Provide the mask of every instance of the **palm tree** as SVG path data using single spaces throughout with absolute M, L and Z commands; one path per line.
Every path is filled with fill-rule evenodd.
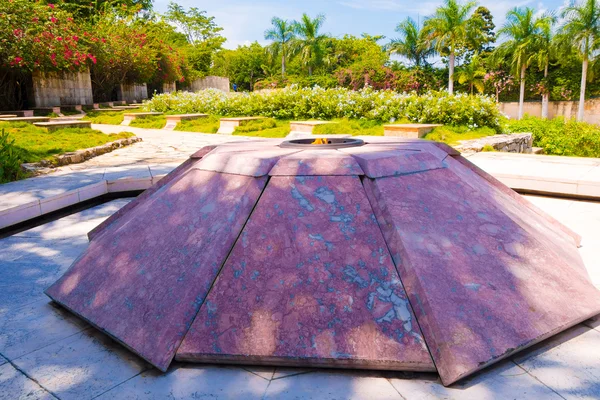
M 593 59 L 600 47 L 600 11 L 596 0 L 584 0 L 581 4 L 568 7 L 563 11 L 562 16 L 565 20 L 561 30 L 564 35 L 569 38 L 576 48 L 582 58 L 582 71 L 579 106 L 577 118 L 579 121 L 583 120 L 584 114 L 584 108 L 587 73 L 589 61 Z
M 507 13 L 506 22 L 498 32 L 498 37 L 505 37 L 507 40 L 496 49 L 496 56 L 503 58 L 510 58 L 511 65 L 520 79 L 520 93 L 518 119 L 523 118 L 523 112 L 525 88 L 525 76 L 527 68 L 533 62 L 536 55 L 537 40 L 540 34 L 540 23 L 534 16 L 534 10 L 530 8 L 515 7 Z
M 536 52 L 534 57 L 538 65 L 538 69 L 544 71 L 544 85 L 547 85 L 548 70 L 551 57 L 555 54 L 555 46 L 552 29 L 554 24 L 556 23 L 556 16 L 552 13 L 548 13 L 536 21 L 538 32 L 536 36 L 536 45 L 535 43 Z M 548 118 L 549 92 L 547 87 L 544 86 L 542 96 L 542 118 Z
M 390 43 L 386 46 L 389 52 L 397 54 L 406 58 L 418 68 L 427 64 L 427 58 L 434 54 L 434 50 L 430 45 L 423 40 L 422 30 L 418 26 L 412 18 L 408 17 L 396 26 L 396 32 L 400 33 L 401 37 L 397 39 L 392 39 Z
M 273 27 L 265 31 L 264 35 L 265 39 L 274 41 L 268 48 L 268 51 L 274 56 L 281 55 L 281 69 L 282 77 L 285 77 L 286 69 L 286 57 L 290 56 L 290 43 L 295 37 L 294 24 L 286 20 L 283 20 L 277 17 L 273 17 L 271 21 Z
M 461 84 L 467 83 L 469 86 L 471 96 L 475 87 L 479 93 L 483 93 L 484 89 L 484 79 L 486 75 L 486 69 L 483 67 L 481 57 L 477 53 L 473 55 L 470 63 L 462 66 L 457 73 L 458 82 Z
M 474 1 L 468 1 L 462 4 L 455 0 L 445 0 L 444 5 L 438 8 L 434 14 L 425 21 L 423 29 L 426 38 L 428 42 L 433 44 L 436 51 L 441 54 L 447 54 L 449 57 L 449 76 L 448 91 L 451 95 L 453 91 L 454 68 L 456 52 L 457 48 L 467 41 L 469 34 L 469 20 L 471 12 L 477 3 Z
M 321 63 L 323 58 L 323 47 L 328 36 L 319 32 L 325 20 L 325 16 L 322 14 L 317 15 L 313 20 L 304 12 L 300 21 L 293 21 L 294 31 L 298 37 L 294 40 L 295 49 L 300 55 L 303 64 L 307 66 L 309 75 L 312 75 L 313 69 Z

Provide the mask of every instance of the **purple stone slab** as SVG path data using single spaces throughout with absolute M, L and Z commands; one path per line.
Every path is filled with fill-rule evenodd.
M 297 152 L 299 150 L 274 147 L 267 147 L 261 150 L 247 151 L 237 151 L 233 149 L 229 152 L 217 151 L 212 152 L 203 157 L 197 168 L 203 170 L 257 177 L 266 175 L 281 157 Z
M 474 174 L 475 174 L 509 197 L 521 206 L 530 210 L 542 217 L 551 225 L 557 229 L 570 236 L 575 242 L 577 246 L 581 246 L 581 236 L 527 200 L 519 194 L 465 158 L 461 156 L 453 157 L 451 159 L 461 164 Z
M 330 150 L 317 149 L 313 150 L 305 150 L 280 158 L 268 174 L 274 176 L 291 176 L 338 175 L 363 175 L 364 173 L 354 158 L 348 154 L 335 150 Z
M 168 184 L 175 181 L 183 176 L 198 163 L 197 157 L 192 156 L 192 157 L 185 161 L 165 176 L 152 186 L 144 191 L 134 199 L 121 208 L 89 232 L 88 233 L 88 238 L 90 241 L 102 233 L 109 226 L 113 224 L 120 218 L 143 202 L 157 191 Z M 206 147 L 194 154 L 198 154 L 204 150 L 207 154 Z
M 266 183 L 267 179 L 192 170 L 172 184 L 164 186 L 128 213 L 124 215 L 91 242 L 88 248 L 62 277 L 46 291 L 47 295 L 117 340 L 161 370 L 166 370 L 203 301 L 218 272 L 234 243 Z
M 367 145 L 360 148 L 349 148 L 339 150 L 351 155 L 356 159 L 366 176 L 373 178 L 410 174 L 440 168 L 446 168 L 442 158 L 428 152 L 417 150 L 392 148 L 384 146 Z
M 568 263 L 518 224 L 492 202 L 487 193 L 475 189 L 447 168 L 409 175 L 372 180 L 366 179 L 364 184 L 422 330 L 443 383 L 447 385 L 584 320 L 600 312 L 600 293 L 587 279 L 577 272 L 579 268 Z
M 377 223 L 359 178 L 351 176 L 319 177 L 282 177 L 271 179 L 199 313 L 177 353 L 176 360 L 262 364 L 432 371 L 434 367 Z

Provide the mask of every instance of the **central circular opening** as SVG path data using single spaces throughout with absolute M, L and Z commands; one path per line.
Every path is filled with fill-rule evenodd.
M 285 141 L 280 144 L 280 147 L 291 147 L 311 149 L 333 149 L 351 147 L 361 146 L 365 144 L 363 140 L 350 138 L 337 138 L 315 137 L 317 138 L 296 139 Z

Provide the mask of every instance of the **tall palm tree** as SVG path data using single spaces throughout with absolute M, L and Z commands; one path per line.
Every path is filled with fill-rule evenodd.
M 537 49 L 534 57 L 538 65 L 538 69 L 544 71 L 544 78 L 545 84 L 547 84 L 548 70 L 550 62 L 550 58 L 554 55 L 556 47 L 553 35 L 553 27 L 556 22 L 556 16 L 552 13 L 548 13 L 536 20 L 536 26 L 538 31 L 535 39 L 536 41 L 535 48 Z M 548 118 L 549 93 L 547 87 L 545 87 L 542 96 L 542 118 Z
M 498 36 L 507 38 L 496 50 L 496 56 L 503 58 L 510 58 L 511 65 L 520 79 L 520 91 L 518 119 L 522 119 L 523 115 L 526 70 L 531 64 L 534 61 L 537 49 L 537 40 L 540 34 L 540 23 L 535 17 L 533 8 L 529 8 L 515 7 L 507 13 L 506 22 L 498 32 Z
M 283 20 L 277 17 L 273 17 L 271 21 L 272 27 L 264 32 L 265 39 L 274 41 L 268 48 L 268 50 L 274 57 L 281 54 L 281 71 L 282 77 L 285 77 L 286 69 L 286 57 L 291 56 L 290 51 L 290 42 L 295 38 L 294 25 L 293 23 L 286 20 Z
M 579 106 L 577 118 L 579 121 L 583 120 L 584 114 L 584 108 L 587 74 L 589 61 L 594 59 L 600 47 L 600 10 L 596 0 L 584 0 L 582 3 L 565 8 L 562 14 L 565 21 L 561 31 L 565 36 L 569 38 L 578 51 L 582 59 L 582 71 Z
M 324 44 L 328 36 L 319 32 L 325 20 L 325 16 L 322 14 L 317 15 L 314 19 L 310 18 L 305 12 L 299 21 L 293 21 L 294 31 L 298 37 L 294 40 L 295 50 L 300 56 L 303 64 L 307 66 L 309 75 L 312 75 L 313 68 L 318 66 L 323 61 Z
M 423 29 L 426 39 L 432 44 L 438 53 L 448 55 L 449 73 L 448 93 L 453 94 L 454 78 L 454 71 L 456 51 L 459 47 L 467 41 L 470 31 L 468 22 L 470 18 L 472 11 L 477 4 L 475 1 L 468 1 L 464 4 L 460 3 L 456 0 L 445 0 L 444 5 L 438 8 L 432 17 L 426 18 Z
M 484 89 L 484 79 L 486 75 L 486 70 L 483 66 L 483 64 L 480 56 L 476 52 L 471 59 L 471 62 L 467 64 L 462 66 L 457 72 L 457 77 L 460 84 L 468 83 L 470 90 L 470 94 L 473 94 L 474 88 L 477 89 L 478 92 L 483 93 Z
M 394 39 L 386 46 L 388 51 L 399 55 L 405 57 L 417 67 L 424 66 L 427 62 L 427 58 L 434 54 L 434 50 L 427 42 L 423 40 L 423 36 L 422 31 L 417 24 L 412 18 L 408 17 L 405 20 L 398 24 L 395 30 L 400 34 L 400 38 Z

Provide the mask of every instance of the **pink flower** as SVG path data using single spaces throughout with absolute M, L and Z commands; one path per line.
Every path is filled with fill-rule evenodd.
M 49 5 L 48 3 L 48 7 L 52 9 L 56 8 L 55 7 L 55 5 L 50 3 Z
M 58 41 L 62 41 L 63 40 L 62 37 L 58 36 L 59 37 L 56 37 L 57 42 Z
M 56 23 L 57 21 L 58 20 L 54 17 L 51 17 L 50 19 L 52 23 Z

